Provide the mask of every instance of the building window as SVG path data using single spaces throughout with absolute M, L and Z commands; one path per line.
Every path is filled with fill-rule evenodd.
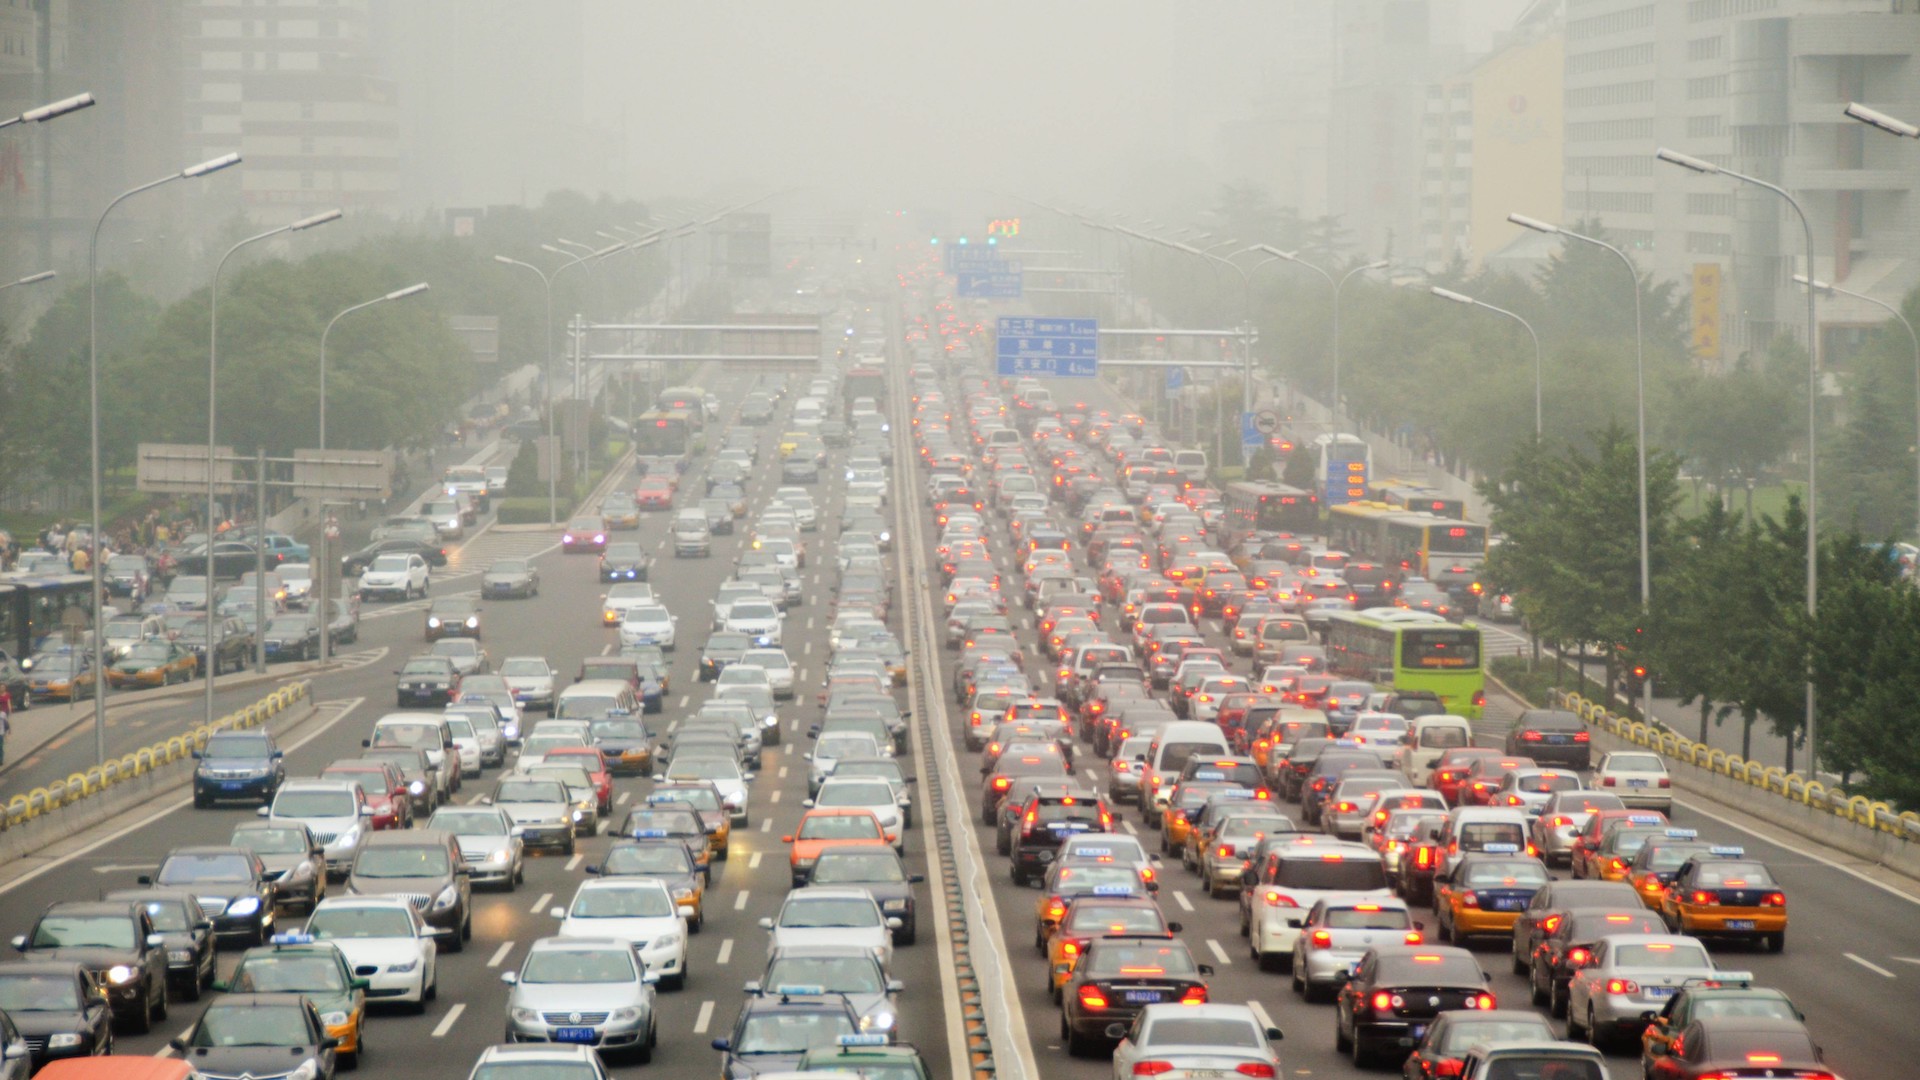
M 1566 124 L 1566 142 L 1582 142 L 1651 139 L 1653 122 L 1650 117 L 1600 121 L 1585 121 Z
M 1688 0 L 1688 21 L 1695 22 L 1752 14 L 1775 10 L 1777 6 L 1777 0 Z
M 1566 74 L 1576 75 L 1622 67 L 1652 65 L 1655 59 L 1653 43 L 1640 43 L 1587 53 L 1569 55 L 1566 62 Z
M 1651 153 L 1632 155 L 1611 155 L 1571 156 L 1566 159 L 1566 177 L 1569 184 L 1582 175 L 1605 176 L 1652 176 L 1655 159 Z
M 1584 210 L 1595 212 L 1650 214 L 1654 213 L 1654 195 L 1649 192 L 1602 191 L 1586 193 Z
M 1784 125 L 1768 125 L 1764 126 L 1739 126 L 1734 131 L 1735 154 L 1744 157 L 1781 158 L 1790 156 L 1792 139 L 1790 128 Z
M 1722 55 L 1724 44 L 1723 35 L 1690 40 L 1688 44 L 1687 59 L 1691 62 L 1697 62 L 1717 59 Z
M 1565 94 L 1565 105 L 1569 108 L 1591 108 L 1652 101 L 1654 96 L 1654 83 L 1651 79 L 1567 90 Z M 1721 76 L 1723 84 L 1726 77 Z
M 1718 114 L 1688 116 L 1687 121 L 1687 135 L 1691 138 L 1708 138 L 1724 136 L 1726 128 L 1724 116 Z
M 1686 211 L 1689 215 L 1730 217 L 1734 214 L 1735 198 L 1731 193 L 1688 193 L 1686 204 Z
M 1652 26 L 1654 19 L 1654 5 L 1648 4 L 1603 15 L 1573 20 L 1568 25 L 1568 40 L 1583 40 L 1623 33 Z
M 1732 253 L 1731 235 L 1722 233 L 1696 232 L 1689 231 L 1687 235 L 1687 251 L 1691 254 L 1727 255 Z
M 1686 79 L 1686 94 L 1688 100 L 1699 100 L 1726 97 L 1728 90 L 1729 77 L 1725 74 Z

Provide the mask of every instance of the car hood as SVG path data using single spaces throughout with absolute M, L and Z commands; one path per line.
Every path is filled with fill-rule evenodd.
M 504 680 L 511 690 L 542 690 L 551 689 L 554 684 L 553 676 L 503 676 Z
M 270 1076 L 287 1074 L 307 1059 L 319 1055 L 318 1046 L 295 1047 L 279 1046 L 233 1046 L 229 1047 L 194 1047 L 181 1055 L 199 1072 L 223 1077 L 241 1075 Z
M 557 934 L 562 937 L 609 938 L 631 942 L 650 942 L 667 933 L 684 933 L 685 924 L 677 914 L 673 916 L 645 917 L 568 918 L 562 921 Z
M 453 878 L 445 876 L 398 877 L 372 878 L 352 876 L 346 884 L 346 891 L 351 895 L 376 896 L 403 894 L 420 894 L 435 895 L 450 884 Z
M 834 882 L 817 884 L 830 884 L 834 887 L 860 888 L 869 893 L 877 904 L 883 905 L 889 901 L 912 899 L 912 886 L 906 882 Z
M 117 965 L 139 966 L 140 962 L 138 955 L 130 950 L 79 946 L 54 948 L 33 948 L 22 954 L 30 961 L 62 961 L 79 963 L 90 971 L 99 972 Z
M 289 871 L 306 862 L 306 857 L 291 853 L 259 853 L 259 857 L 269 874 L 275 874 Z
M 499 803 L 500 808 L 504 810 L 515 823 L 555 822 L 568 820 L 572 808 L 571 804 L 511 803 Z
M 88 1017 L 78 1009 L 36 1010 L 13 1009 L 8 1011 L 8 1016 L 23 1035 L 30 1039 L 45 1037 L 52 1034 L 83 1031 L 91 1027 Z
M 328 938 L 330 942 L 338 947 L 357 976 L 365 977 L 376 972 L 362 969 L 370 967 L 376 969 L 417 959 L 424 955 L 423 943 L 411 938 Z
M 646 1003 L 646 997 L 629 983 L 554 984 L 545 983 L 537 984 L 521 983 L 516 985 L 510 997 L 509 1008 L 528 1008 L 544 1012 L 559 1011 L 603 1013 L 619 1008 L 640 1006 Z

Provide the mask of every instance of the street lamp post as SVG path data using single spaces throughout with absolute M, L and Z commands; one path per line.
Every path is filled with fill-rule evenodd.
M 1820 386 L 1818 366 L 1819 346 L 1816 313 L 1816 290 L 1806 289 L 1805 333 L 1808 356 L 1807 387 L 1807 483 L 1806 506 L 1807 532 L 1805 590 L 1805 606 L 1810 626 L 1817 615 L 1818 553 L 1817 525 L 1818 515 L 1816 419 Z M 1798 217 L 1805 235 L 1805 277 L 1814 276 L 1814 237 L 1810 220 L 1798 200 L 1782 186 L 1664 147 L 1656 150 L 1657 159 L 1703 175 L 1719 175 L 1772 192 L 1787 203 Z M 1809 666 L 1805 687 L 1805 718 L 1809 776 L 1817 776 L 1816 689 Z
M 1628 271 L 1634 299 L 1636 358 L 1636 441 L 1640 587 L 1643 617 L 1650 612 L 1651 586 L 1648 501 L 1646 459 L 1646 418 L 1641 286 L 1638 270 L 1624 251 L 1602 240 L 1582 234 L 1518 213 L 1510 213 L 1507 218 L 1511 223 L 1548 235 L 1556 235 L 1605 249 L 1617 257 Z M 1642 719 L 1651 723 L 1653 698 L 1652 679 L 1643 680 Z
M 327 340 L 333 326 L 347 315 L 376 305 L 409 297 L 428 291 L 429 283 L 421 282 L 385 294 L 374 299 L 349 306 L 332 317 L 323 329 L 319 352 L 319 415 L 318 448 L 323 451 L 327 449 L 326 384 L 327 362 Z
M 89 547 L 92 594 L 93 651 L 95 687 L 94 706 L 96 756 L 103 764 L 106 756 L 105 712 L 104 595 L 101 561 L 102 501 L 101 439 L 97 318 L 97 250 L 100 233 L 110 212 L 127 199 L 176 180 L 199 178 L 240 163 L 239 153 L 229 153 L 130 189 L 115 197 L 101 212 L 90 239 L 88 269 L 89 299 L 89 347 L 90 473 L 91 507 Z M 207 548 L 209 587 L 212 568 L 212 524 L 209 520 Z M 210 587 L 208 617 L 213 615 Z
M 1811 289 L 1853 298 L 1883 309 L 1902 325 L 1914 346 L 1915 358 L 1914 364 L 1916 383 L 1916 428 L 1920 431 L 1920 335 L 1905 315 L 1897 306 L 1868 295 L 1800 274 L 1795 274 L 1792 280 Z
M 230 247 L 217 262 L 210 283 L 209 364 L 206 509 L 208 528 L 206 575 L 209 601 L 206 621 L 205 722 L 210 726 L 215 720 L 215 690 L 217 659 L 215 606 L 213 602 L 216 480 L 218 336 L 219 284 L 226 262 L 244 247 L 278 236 L 308 229 L 339 219 L 343 212 L 336 208 L 247 237 Z M 265 664 L 264 573 L 257 576 L 256 655 L 263 671 Z M 266 530 L 266 513 L 263 505 L 256 508 L 257 549 L 263 559 Z
M 1326 270 L 1299 257 L 1297 252 L 1282 251 L 1269 245 L 1257 245 L 1258 250 L 1310 269 L 1321 275 L 1333 289 L 1331 342 L 1332 356 L 1332 393 L 1329 409 L 1332 434 L 1339 434 L 1340 406 L 1340 354 L 1341 334 L 1340 303 L 1346 282 L 1359 273 L 1386 268 L 1391 264 L 1384 259 L 1355 266 L 1337 280 Z
M 556 436 L 555 413 L 553 397 L 552 301 L 552 287 L 559 274 L 570 267 L 581 263 L 584 259 L 544 244 L 542 250 L 556 251 L 572 260 L 549 273 L 534 264 L 497 254 L 493 257 L 496 262 L 525 269 L 535 274 L 542 281 L 545 305 L 545 361 L 543 382 L 547 424 L 548 454 L 549 526 L 557 525 L 557 481 L 559 448 Z
M 1543 437 L 1542 382 L 1542 358 L 1540 342 L 1536 332 L 1528 321 L 1518 314 L 1463 294 L 1438 286 L 1431 286 L 1429 292 L 1436 297 L 1486 310 L 1509 318 L 1517 322 L 1526 329 L 1533 343 L 1535 355 L 1534 368 L 1534 423 L 1536 442 Z

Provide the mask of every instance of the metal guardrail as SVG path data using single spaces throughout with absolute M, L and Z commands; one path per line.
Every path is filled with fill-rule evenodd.
M 1577 694 L 1554 691 L 1555 701 L 1587 722 L 1626 741 L 1712 773 L 1734 779 L 1778 797 L 1820 810 L 1862 827 L 1909 841 L 1920 840 L 1920 813 L 1900 810 L 1883 801 L 1873 800 L 1775 766 L 1767 766 L 1694 741 L 1668 730 L 1620 715 Z
M 0 815 L 0 833 L 58 809 L 101 794 L 113 786 L 133 780 L 163 766 L 192 756 L 195 751 L 204 748 L 210 736 L 219 731 L 254 728 L 312 695 L 311 680 L 300 680 L 282 687 L 257 702 L 192 730 L 130 753 L 11 798 Z

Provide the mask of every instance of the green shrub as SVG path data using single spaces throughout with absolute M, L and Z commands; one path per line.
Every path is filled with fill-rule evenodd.
M 514 524 L 547 523 L 549 519 L 549 503 L 547 497 L 543 494 L 538 496 L 507 497 L 498 500 L 497 522 L 503 525 Z

